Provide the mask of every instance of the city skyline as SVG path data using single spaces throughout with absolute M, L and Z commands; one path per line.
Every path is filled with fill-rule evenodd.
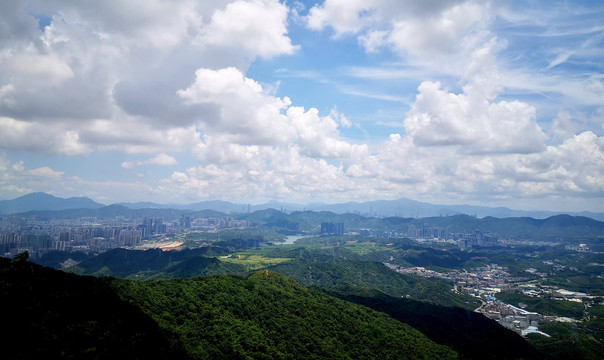
M 438 204 L 466 204 L 528 210 L 604 212 L 604 25 L 604 5 L 596 1 L 546 2 L 515 1 L 502 4 L 492 1 L 277 1 L 263 0 L 211 1 L 124 1 L 82 2 L 22 0 L 3 3 L 0 18 L 0 201 L 42 191 L 63 198 L 85 196 L 104 204 L 124 202 L 187 203 L 217 199 L 239 203 L 261 204 L 271 200 L 298 204 L 356 202 L 405 198 Z

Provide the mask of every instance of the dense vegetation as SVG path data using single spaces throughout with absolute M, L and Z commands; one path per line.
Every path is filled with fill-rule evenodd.
M 26 308 L 8 320 L 18 323 L 20 315 L 30 327 L 22 326 L 10 340 L 41 337 L 40 347 L 15 350 L 14 357 L 30 357 L 49 347 L 51 356 L 103 358 L 115 353 L 115 346 L 122 346 L 135 359 L 140 348 L 151 342 L 151 355 L 162 358 L 177 354 L 176 358 L 330 358 L 400 358 L 406 354 L 413 358 L 454 356 L 452 349 L 465 359 L 545 358 L 519 336 L 471 310 L 479 305 L 477 299 L 450 291 L 452 285 L 444 280 L 399 274 L 384 266 L 385 262 L 406 266 L 420 266 L 443 272 L 496 264 L 508 267 L 511 275 L 600 296 L 604 295 L 602 272 L 603 254 L 568 252 L 562 246 L 520 246 L 461 250 L 451 244 L 420 244 L 404 238 L 349 236 L 312 237 L 300 240 L 295 245 L 265 246 L 296 232 L 317 233 L 321 221 L 343 222 L 346 229 L 366 227 L 405 233 L 409 226 L 439 226 L 453 232 L 491 231 L 519 238 L 598 243 L 597 233 L 602 234 L 602 223 L 588 219 L 563 216 L 542 220 L 523 218 L 503 219 L 456 216 L 421 219 L 386 218 L 373 219 L 351 214 L 338 215 L 326 212 L 295 212 L 288 215 L 272 209 L 241 216 L 259 227 L 188 234 L 184 244 L 194 247 L 203 244 L 207 247 L 167 252 L 158 250 L 138 251 L 115 249 L 93 257 L 74 252 L 70 257 L 80 262 L 71 272 L 101 276 L 116 276 L 124 279 L 78 277 L 71 274 L 53 275 L 33 266 L 31 271 L 50 284 L 60 280 L 66 285 L 54 293 L 47 284 L 17 285 L 10 283 L 18 277 L 25 284 L 32 279 L 17 276 L 2 283 L 3 304 L 15 309 L 22 303 Z M 604 352 L 604 313 L 601 306 L 586 308 L 580 303 L 563 302 L 511 293 L 500 293 L 498 298 L 515 305 L 526 304 L 528 310 L 585 320 L 574 324 L 544 323 L 539 329 L 553 336 L 529 335 L 528 341 L 540 350 L 557 358 L 596 359 Z M 71 303 L 71 286 L 81 288 L 74 301 L 101 307 L 105 302 L 118 312 L 105 308 L 88 317 L 83 309 L 64 316 L 76 304 Z M 52 252 L 35 261 L 55 267 L 66 260 L 65 253 Z M 8 268 L 27 268 L 26 262 L 10 262 Z M 404 323 L 419 330 L 435 343 L 431 343 Z M 96 301 L 87 301 L 87 291 L 95 295 Z M 58 316 L 45 304 L 55 304 Z M 11 298 L 16 291 L 23 293 L 17 300 Z M 123 279 L 149 280 L 174 279 L 142 282 Z
M 507 330 L 495 322 L 477 313 L 459 308 L 446 307 L 424 302 L 401 298 L 390 297 L 380 293 L 371 293 L 364 296 L 335 294 L 342 298 L 388 314 L 394 318 L 403 322 L 419 330 L 435 342 L 446 345 L 457 351 L 466 358 L 477 359 L 542 359 L 547 358 L 546 353 L 540 353 L 533 348 L 523 339 L 515 333 Z
M 186 235 L 185 240 L 185 246 L 198 247 L 200 243 L 211 243 L 216 246 L 226 249 L 234 250 L 258 247 L 269 243 L 282 241 L 285 236 L 263 227 L 252 227 L 250 228 L 241 229 L 233 228 L 221 229 L 220 231 L 210 232 L 191 232 Z
M 553 358 L 562 360 L 566 359 L 581 360 L 600 360 L 604 351 L 604 347 L 601 336 L 599 340 L 594 336 L 595 331 L 589 328 L 594 324 L 573 324 L 565 323 L 552 322 L 540 324 L 540 330 L 550 335 L 550 338 L 542 336 L 538 334 L 530 334 L 526 337 L 531 344 L 544 353 L 550 354 Z M 601 335 L 603 327 L 601 323 L 597 325 L 598 331 Z
M 157 323 L 136 307 L 121 299 L 112 287 L 104 279 L 79 276 L 58 271 L 36 265 L 26 261 L 13 261 L 0 257 L 0 307 L 3 311 L 2 316 L 2 358 L 7 359 L 114 359 L 122 358 L 141 359 L 188 359 L 186 353 L 166 339 L 170 334 L 160 328 Z
M 278 273 L 265 271 L 256 272 L 244 278 L 227 275 L 141 282 L 123 279 L 86 277 L 57 271 L 27 262 L 0 259 L 0 282 L 3 308 L 12 310 L 6 319 L 13 331 L 8 340 L 15 344 L 26 338 L 35 346 L 13 346 L 8 355 L 13 358 L 115 358 L 117 353 L 134 358 L 168 358 L 227 359 L 313 358 L 440 359 L 457 358 L 456 351 L 465 359 L 480 359 L 543 358 L 521 338 L 480 315 L 469 311 L 387 296 L 364 287 L 364 295 L 334 293 L 339 299 L 318 289 L 305 287 Z M 420 329 L 431 341 L 414 328 Z
M 10 358 L 128 358 L 265 359 L 329 358 L 404 359 L 455 359 L 458 355 L 448 348 L 430 341 L 416 330 L 386 315 L 297 284 L 283 275 L 261 271 L 247 277 L 219 276 L 144 282 L 121 279 L 84 277 L 57 271 L 27 262 L 0 259 L 1 306 L 7 310 L 4 319 L 11 330 L 5 339 L 11 346 L 2 350 Z
M 523 306 L 526 310 L 539 313 L 545 315 L 551 315 L 581 319 L 583 316 L 584 310 L 584 306 L 582 303 L 567 301 L 556 300 L 549 298 L 527 296 L 517 292 L 502 292 L 495 295 L 497 299 L 509 304 L 516 306 Z
M 568 274 L 565 276 L 560 275 L 560 276 L 548 278 L 541 281 L 543 284 L 560 286 L 561 287 L 573 291 L 585 292 L 597 296 L 604 296 L 604 278 L 600 275 L 602 270 L 596 268 L 597 272 L 585 274 Z
M 542 323 L 538 328 L 552 337 L 547 337 L 536 334 L 528 334 L 527 339 L 531 344 L 544 353 L 548 354 L 557 359 L 567 359 L 592 360 L 601 359 L 604 352 L 604 305 L 595 305 L 587 308 L 584 304 L 552 300 L 526 297 L 522 295 L 511 293 L 503 293 L 502 300 L 517 305 L 520 301 L 526 304 L 528 310 L 538 311 L 541 313 L 572 317 L 583 319 L 579 322 L 564 323 L 556 322 Z
M 114 249 L 99 255 L 88 258 L 69 270 L 70 272 L 100 276 L 114 276 L 133 279 L 143 279 L 182 278 L 222 274 L 244 275 L 250 270 L 267 268 L 291 277 L 302 285 L 315 286 L 343 293 L 353 293 L 369 289 L 378 290 L 395 297 L 408 296 L 414 299 L 426 300 L 437 304 L 460 307 L 472 310 L 480 304 L 475 298 L 450 292 L 452 286 L 449 282 L 437 279 L 429 279 L 413 275 L 398 274 L 379 262 L 366 260 L 366 256 L 359 255 L 343 247 L 323 249 L 309 249 L 289 246 L 256 251 L 262 254 L 262 258 L 247 253 L 224 259 L 209 257 L 229 253 L 219 247 L 208 247 L 188 250 L 166 252 L 156 249 L 141 251 L 121 249 Z M 251 265 L 254 261 L 261 265 L 256 267 Z
M 261 271 L 244 278 L 223 276 L 142 283 L 119 280 L 113 281 L 119 293 L 153 317 L 162 327 L 174 331 L 187 352 L 198 358 L 218 359 L 257 358 L 267 359 L 330 358 L 336 359 L 347 358 L 386 359 L 390 358 L 429 359 L 456 358 L 455 353 L 426 339 L 421 333 L 383 314 L 335 298 L 318 291 L 300 286 L 285 276 L 272 272 Z
M 226 254 L 226 250 L 213 247 L 207 247 L 191 250 L 163 252 L 159 249 L 141 250 L 128 250 L 119 248 L 108 251 L 99 255 L 88 258 L 69 270 L 75 273 L 102 276 L 113 276 L 136 279 L 170 278 L 174 278 L 221 274 L 236 274 L 243 275 L 246 271 L 244 267 L 240 265 L 221 262 L 215 256 Z
M 361 293 L 367 290 L 377 290 L 394 297 L 409 297 L 415 299 L 424 300 L 443 305 L 460 307 L 472 310 L 479 306 L 479 302 L 470 296 L 457 294 L 450 291 L 452 284 L 443 280 L 426 278 L 413 275 L 398 274 L 379 262 L 356 259 L 350 259 L 346 256 L 330 254 L 320 251 L 309 251 L 302 248 L 292 250 L 288 253 L 278 253 L 279 256 L 292 257 L 292 261 L 281 263 L 270 267 L 271 270 L 279 272 L 291 277 L 298 282 L 304 285 L 311 285 L 345 294 Z

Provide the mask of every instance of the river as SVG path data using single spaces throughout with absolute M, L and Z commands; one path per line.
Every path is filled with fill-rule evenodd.
M 299 239 L 304 237 L 308 237 L 305 235 L 295 235 L 293 236 L 286 236 L 286 240 L 284 242 L 276 243 L 273 244 L 277 245 L 289 245 L 293 244 Z

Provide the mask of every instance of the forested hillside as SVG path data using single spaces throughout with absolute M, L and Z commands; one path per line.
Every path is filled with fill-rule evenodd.
M 188 353 L 198 358 L 215 358 L 304 359 L 320 358 L 325 359 L 361 358 L 366 359 L 441 359 L 456 358 L 456 354 L 448 348 L 433 343 L 416 330 L 381 313 L 327 295 L 317 290 L 307 288 L 278 273 L 261 271 L 244 278 L 228 276 L 207 277 L 184 280 L 167 280 L 148 282 L 136 282 L 117 280 L 111 282 L 122 296 L 143 310 L 158 322 L 161 327 L 173 330 Z
M 2 322 L 11 329 L 3 339 L 9 345 L 2 348 L 6 358 L 74 358 L 106 359 L 127 358 L 264 359 L 343 359 L 352 358 L 375 359 L 453 359 L 459 357 L 453 350 L 431 341 L 415 329 L 382 313 L 333 297 L 315 289 L 304 287 L 277 273 L 261 271 L 248 277 L 218 276 L 144 282 L 121 279 L 88 277 L 65 273 L 24 261 L 14 261 L 0 258 L 0 304 L 5 311 Z
M 135 306 L 120 298 L 113 287 L 104 279 L 74 275 L 33 264 L 26 261 L 14 261 L 0 257 L 0 307 L 2 311 L 2 358 L 7 359 L 185 359 L 190 357 L 174 342 L 169 341 L 171 336 L 167 329 L 161 329 L 155 321 Z
M 159 249 L 139 250 L 129 250 L 117 248 L 95 256 L 87 258 L 76 266 L 69 269 L 70 272 L 100 276 L 113 276 L 136 279 L 177 278 L 222 274 L 245 275 L 246 271 L 244 267 L 236 264 L 223 263 L 215 257 L 227 253 L 224 249 L 207 247 L 196 249 L 170 252 L 166 252 Z
M 448 306 L 455 306 L 471 310 L 479 306 L 479 302 L 472 297 L 451 292 L 451 284 L 443 280 L 426 278 L 413 275 L 398 274 L 379 262 L 356 259 L 350 259 L 315 253 L 311 257 L 297 257 L 291 261 L 283 263 L 270 267 L 271 270 L 285 274 L 303 285 L 314 286 L 345 294 L 358 293 L 363 293 L 367 290 L 377 290 L 394 297 L 408 297 Z M 295 253 L 306 252 L 302 248 L 293 252 Z
M 461 354 L 463 358 L 474 359 L 548 359 L 546 355 L 537 351 L 533 347 L 517 334 L 504 328 L 481 314 L 459 308 L 452 308 L 415 300 L 390 297 L 382 293 L 371 292 L 363 296 L 351 294 L 347 295 L 336 293 L 336 296 L 349 301 L 357 303 L 388 314 L 392 317 L 405 323 L 419 330 L 435 342 L 446 345 L 450 347 Z

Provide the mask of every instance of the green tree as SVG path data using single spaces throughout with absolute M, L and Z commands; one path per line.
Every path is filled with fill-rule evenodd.
M 24 251 L 24 252 L 17 254 L 14 259 L 15 262 L 23 262 L 27 261 L 29 257 L 29 253 L 28 251 Z

